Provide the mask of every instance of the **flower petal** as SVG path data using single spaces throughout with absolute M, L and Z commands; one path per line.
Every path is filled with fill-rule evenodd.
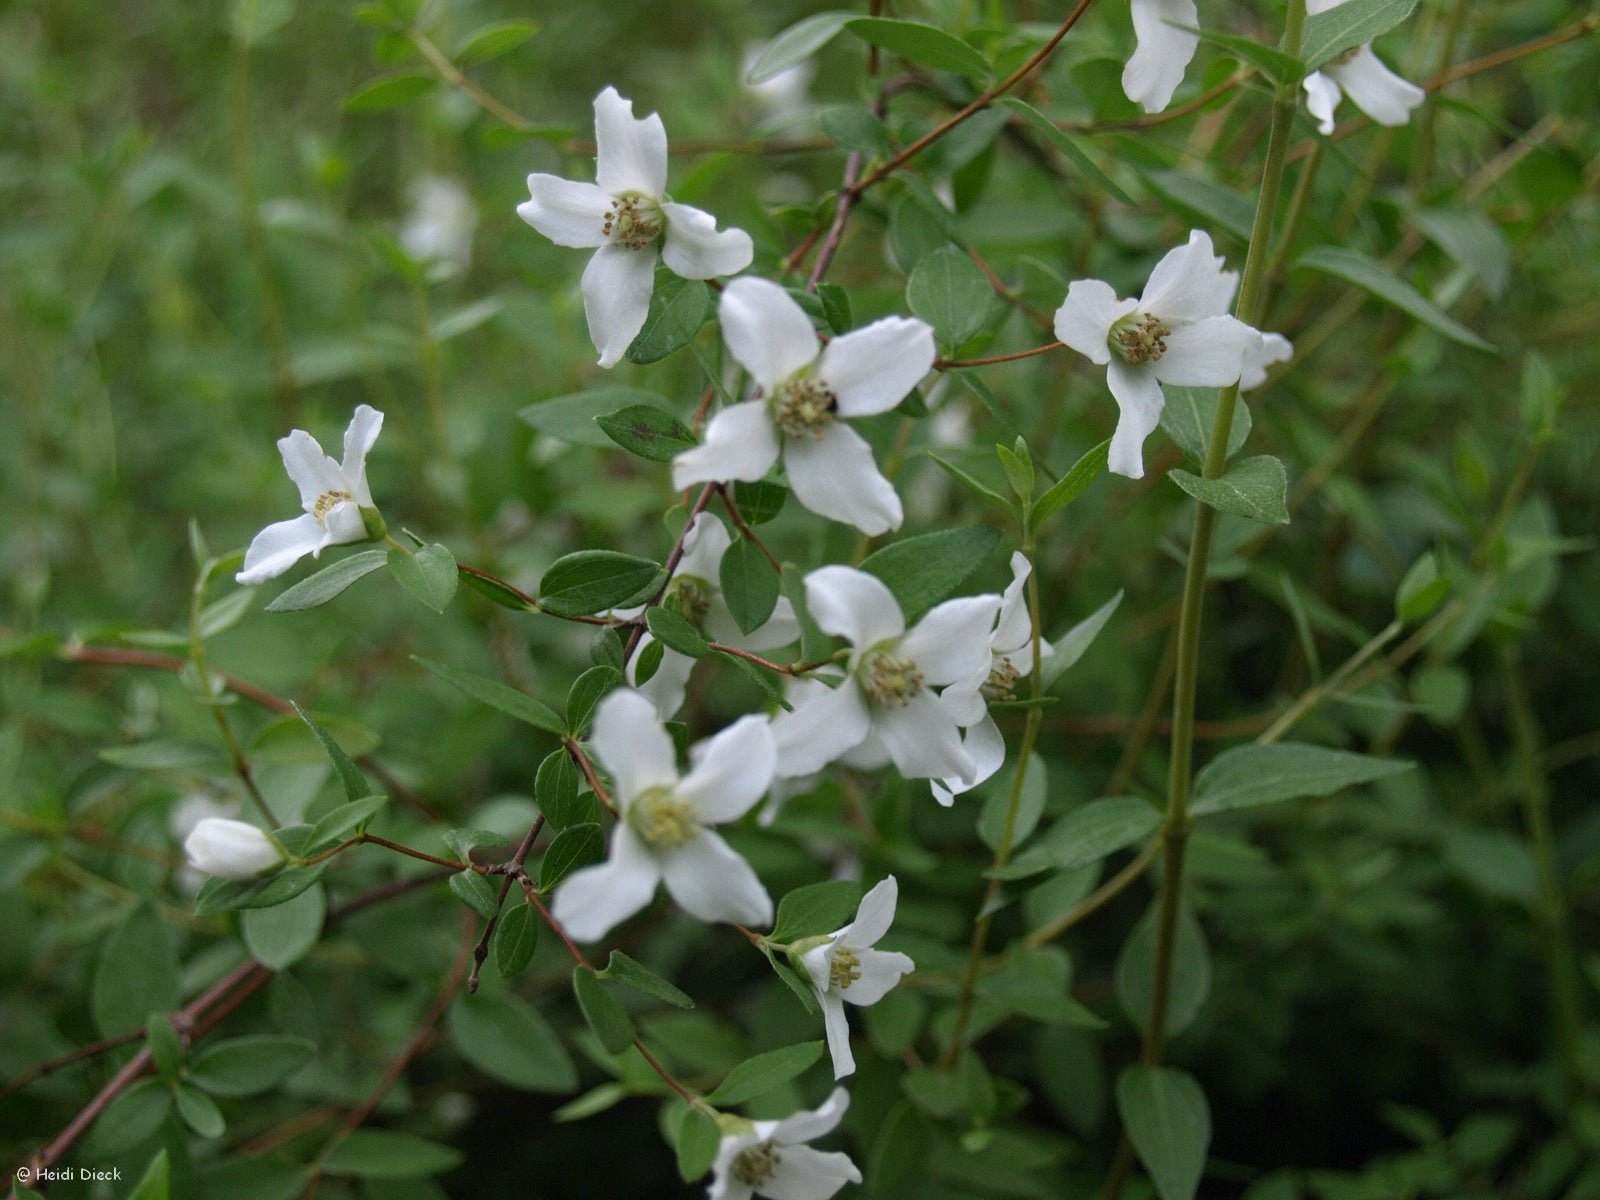
M 711 738 L 697 744 L 691 751 L 692 767 L 675 788 L 678 796 L 695 804 L 703 821 L 709 824 L 720 824 L 735 820 L 749 810 L 769 789 L 776 765 L 777 752 L 769 722 L 764 716 L 747 715 Z
M 1269 367 L 1278 363 L 1289 361 L 1293 354 L 1292 345 L 1287 338 L 1275 333 L 1261 334 L 1260 345 L 1247 352 L 1240 381 L 1241 390 L 1247 391 L 1259 387 L 1266 382 Z
M 381 430 L 384 418 L 384 414 L 366 404 L 360 404 L 355 410 L 344 437 L 344 452 L 341 471 L 357 504 L 371 507 L 373 502 L 366 480 L 366 459 Z
M 666 266 L 679 276 L 690 279 L 705 279 L 734 274 L 748 266 L 753 258 L 753 243 L 749 234 L 735 227 L 718 232 L 715 217 L 703 211 L 686 205 L 668 202 L 660 205 L 668 224 L 661 254 Z
M 653 285 L 656 255 L 650 250 L 634 250 L 619 244 L 608 244 L 597 249 L 583 273 L 581 284 L 589 333 L 595 348 L 600 352 L 599 365 L 608 369 L 620 360 L 642 328 L 648 314 Z
M 999 595 L 954 598 L 935 606 L 903 638 L 898 652 L 915 661 L 927 685 L 939 686 L 965 679 L 991 663 L 990 636 L 1001 602 Z
M 861 1183 L 862 1176 L 854 1164 L 844 1153 L 819 1151 L 804 1145 L 786 1147 L 770 1178 L 760 1185 L 759 1194 L 773 1200 L 827 1200 L 838 1193 L 846 1183 Z
M 934 694 L 923 691 L 901 706 L 874 710 L 872 728 L 882 740 L 898 770 L 904 777 L 943 779 L 954 775 L 966 781 L 975 774 L 976 764 L 963 748 L 959 728 Z
M 1392 72 L 1374 53 L 1370 44 L 1364 44 L 1348 61 L 1325 65 L 1323 70 L 1335 79 L 1352 102 L 1376 123 L 1387 126 L 1398 126 L 1407 123 L 1411 111 L 1425 100 L 1425 91 Z
M 737 480 L 752 481 L 761 479 L 777 459 L 780 448 L 779 434 L 765 405 L 762 401 L 747 401 L 728 406 L 716 415 L 707 426 L 702 444 L 678 454 L 672 462 L 673 487 L 680 490 L 697 483 Z
M 1027 646 L 1031 658 L 1031 644 L 1032 624 L 1025 597 L 1025 586 L 1031 572 L 1031 565 L 1026 556 L 1019 551 L 1013 551 L 1010 561 L 1013 577 L 1002 596 L 1002 602 L 994 634 L 991 640 L 991 649 L 997 654 L 1009 654 Z
M 626 823 L 619 823 L 613 831 L 607 862 L 576 870 L 559 885 L 552 906 L 552 916 L 575 942 L 593 942 L 642 909 L 650 902 L 660 877 L 660 867 L 646 846 Z
M 976 768 L 975 776 L 968 782 L 954 776 L 934 781 L 931 786 L 936 800 L 946 807 L 952 805 L 954 796 L 965 793 L 993 776 L 1005 761 L 1005 745 L 1004 740 L 993 718 L 985 713 L 983 718 L 966 729 L 963 736 L 963 747 L 972 758 Z
M 1197 34 L 1176 26 L 1198 26 L 1198 14 L 1193 0 L 1130 0 L 1137 47 L 1128 61 L 1122 76 L 1122 86 L 1129 99 L 1142 105 L 1147 113 L 1156 113 L 1165 109 L 1183 76 L 1199 41 Z
M 797 702 L 793 711 L 779 714 L 772 722 L 772 732 L 777 750 L 777 774 L 780 779 L 807 775 L 820 770 L 860 743 L 871 726 L 870 716 L 863 696 L 853 680 L 848 679 L 838 687 L 806 702 Z
M 247 550 L 242 568 L 236 575 L 236 582 L 245 586 L 254 586 L 281 575 L 304 555 L 318 553 L 329 541 L 327 533 L 313 515 L 307 513 L 290 520 L 269 525 L 256 535 Z
M 1060 341 L 1097 364 L 1104 365 L 1110 361 L 1111 352 L 1108 340 L 1111 328 L 1116 321 L 1136 310 L 1137 302 L 1133 300 L 1119 300 L 1110 285 L 1097 279 L 1073 281 L 1069 286 L 1065 300 L 1055 313 L 1054 332 Z
M 893 923 L 898 897 L 898 886 L 896 878 L 890 875 L 878 883 L 863 896 L 853 921 L 836 934 L 841 944 L 857 951 L 874 946 L 887 932 Z
M 1142 443 L 1156 427 L 1164 404 L 1164 397 L 1157 379 L 1147 363 L 1135 366 L 1114 358 L 1108 368 L 1108 385 L 1119 406 L 1120 417 L 1112 438 L 1108 459 L 1108 471 L 1134 479 L 1143 478 Z
M 665 193 L 667 174 L 667 137 L 658 113 L 641 119 L 634 117 L 632 101 L 621 97 L 613 87 L 606 87 L 594 100 L 597 155 L 596 181 L 600 189 L 613 196 L 628 192 L 638 192 L 658 199 Z
M 850 1043 L 850 1032 L 842 1001 L 838 994 L 825 990 L 818 993 L 823 1015 L 826 1038 L 836 1081 L 854 1073 L 856 1066 Z
M 550 174 L 530 174 L 526 179 L 531 198 L 517 206 L 517 214 L 526 223 L 557 245 L 575 248 L 594 248 L 604 245 L 608 239 L 604 231 L 605 217 L 613 201 L 609 194 L 594 184 L 566 180 Z
M 819 515 L 853 526 L 870 537 L 898 529 L 903 520 L 903 507 L 893 486 L 878 470 L 869 443 L 848 426 L 836 420 L 824 428 L 818 437 L 792 437 L 785 439 L 783 454 L 785 469 L 794 496 L 803 506 Z
M 314 557 L 320 557 L 320 551 L 328 545 L 347 544 L 369 540 L 364 521 L 357 503 L 353 501 L 340 501 L 327 510 L 322 519 L 325 535 L 322 545 L 312 551 Z
M 819 341 L 810 320 L 796 301 L 774 282 L 746 275 L 728 283 L 719 300 L 718 317 L 728 349 L 761 388 L 770 393 L 773 388 L 812 363 L 819 354 Z
M 725 922 L 762 926 L 770 924 L 774 912 L 770 896 L 749 864 L 718 835 L 707 828 L 679 846 L 660 851 L 661 872 L 667 889 L 679 906 L 691 915 L 704 922 Z
M 1230 316 L 1215 316 L 1175 328 L 1166 338 L 1167 353 L 1150 364 L 1155 378 L 1160 382 L 1182 386 L 1223 386 L 1239 380 L 1248 359 L 1261 354 L 1261 335 L 1254 329 Z
M 1238 273 L 1222 269 L 1224 260 L 1215 254 L 1210 237 L 1202 231 L 1191 231 L 1188 243 L 1168 252 L 1154 267 L 1138 304 L 1138 309 L 1166 319 L 1187 322 L 1226 314 L 1238 282 Z
M 672 718 L 682 706 L 686 695 L 686 688 L 696 660 L 664 646 L 656 671 L 642 684 L 636 683 L 636 668 L 645 647 L 654 642 L 653 636 L 647 632 L 642 636 L 635 654 L 627 663 L 626 680 L 652 703 L 663 720 Z
M 590 743 L 593 752 L 613 778 L 614 802 L 624 811 L 635 797 L 648 788 L 675 785 L 677 781 L 674 746 L 654 705 L 637 690 L 623 688 L 611 692 L 602 699 L 596 709 Z
M 705 631 L 712 639 L 753 651 L 768 650 L 791 644 L 799 638 L 799 624 L 792 605 L 787 597 L 779 596 L 769 619 L 746 635 L 738 627 L 724 601 L 715 599 L 705 619 Z
M 319 498 L 327 492 L 340 492 L 348 490 L 343 472 L 338 463 L 325 453 L 316 439 L 305 431 L 296 429 L 277 442 L 286 471 L 299 490 L 303 507 L 308 514 L 312 512 Z
M 865 949 L 858 954 L 859 976 L 838 993 L 842 998 L 858 1006 L 868 1006 L 876 1003 L 899 983 L 901 978 L 915 969 L 914 960 L 902 953 Z
M 848 1092 L 842 1088 L 835 1088 L 824 1102 L 814 1110 L 799 1112 L 777 1121 L 770 1136 L 785 1145 L 795 1145 L 817 1139 L 831 1132 L 838 1126 L 849 1106 L 850 1100 Z
M 810 572 L 804 579 L 807 608 L 814 620 L 827 633 L 845 638 L 859 651 L 864 651 L 882 642 L 899 637 L 905 632 L 904 620 L 898 603 L 886 585 L 875 576 L 851 567 L 827 566 Z
M 865 416 L 884 412 L 898 404 L 931 369 L 936 354 L 932 327 L 915 318 L 889 317 L 834 338 L 823 351 L 816 374 L 838 398 L 838 412 L 846 416 Z
M 1319 131 L 1323 136 L 1331 135 L 1335 128 L 1335 113 L 1342 94 L 1337 82 L 1323 71 L 1317 71 L 1306 77 L 1302 84 L 1307 95 L 1307 108 L 1309 113 L 1319 121 Z

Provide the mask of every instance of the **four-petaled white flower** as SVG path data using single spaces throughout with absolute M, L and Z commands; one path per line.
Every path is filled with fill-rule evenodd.
M 709 640 L 752 651 L 770 650 L 794 642 L 800 630 L 790 600 L 780 596 L 768 621 L 745 635 L 734 620 L 720 585 L 721 561 L 732 543 L 724 524 L 709 513 L 700 513 L 691 525 L 683 542 L 684 550 L 661 602 L 672 607 Z M 670 718 L 683 704 L 687 682 L 696 660 L 663 645 L 657 670 L 642 684 L 635 680 L 641 657 L 655 639 L 646 631 L 627 667 L 627 681 L 651 700 L 663 718 Z M 624 621 L 639 616 L 643 608 L 616 610 L 612 615 Z
M 839 418 L 878 414 L 896 406 L 931 369 L 935 355 L 932 327 L 914 318 L 889 317 L 832 339 L 824 349 L 803 309 L 776 283 L 749 276 L 733 280 L 721 295 L 719 315 L 726 346 L 759 386 L 761 396 L 726 408 L 710 422 L 703 443 L 674 458 L 673 486 L 680 489 L 707 481 L 756 480 L 765 475 L 781 453 L 790 488 L 805 508 L 874 536 L 900 527 L 902 506 L 893 486 L 878 472 L 869 444 Z
M 827 1041 L 837 1080 L 855 1071 L 848 1024 L 843 1007 L 844 1000 L 865 1007 L 877 1002 L 915 967 L 913 961 L 904 953 L 875 950 L 876 943 L 886 934 L 894 919 L 898 892 L 897 881 L 890 875 L 865 894 L 853 921 L 802 953 L 800 959 L 822 1005 Z
M 1379 125 L 1398 126 L 1408 122 L 1410 112 L 1424 101 L 1426 94 L 1422 89 L 1392 72 L 1375 54 L 1370 43 L 1365 43 L 1339 56 L 1303 80 L 1309 113 L 1318 119 L 1320 133 L 1330 135 L 1335 128 L 1334 115 L 1342 92 L 1365 114 Z M 1307 0 L 1307 14 L 1314 15 L 1336 8 L 1348 0 Z
M 233 880 L 250 879 L 281 864 L 285 860 L 282 851 L 261 829 L 242 821 L 216 817 L 205 817 L 197 822 L 183 844 L 189 864 L 197 870 L 213 876 Z
M 592 942 L 648 904 L 660 880 L 681 908 L 702 921 L 765 925 L 772 920 L 772 901 L 751 866 L 708 826 L 737 820 L 764 795 L 773 777 L 775 749 L 766 719 L 749 715 L 691 749 L 691 771 L 679 778 L 673 743 L 652 703 L 635 690 L 621 689 L 606 696 L 597 708 L 590 743 L 595 755 L 610 773 L 619 820 L 612 833 L 608 862 L 579 870 L 566 879 L 555 896 L 553 916 L 577 942 Z
M 1192 29 L 1198 26 L 1198 13 L 1193 0 L 1131 0 L 1130 6 L 1136 41 L 1135 51 L 1126 64 L 1122 77 L 1122 86 L 1129 99 L 1141 105 L 1148 114 L 1164 110 L 1182 80 L 1187 67 L 1194 55 L 1199 39 Z
M 772 727 L 778 750 L 779 777 L 809 775 L 875 736 L 900 773 L 907 778 L 974 778 L 978 766 L 962 746 L 958 714 L 932 689 L 968 678 L 990 658 L 988 636 L 1001 602 L 997 595 L 952 599 L 933 608 L 908 632 L 900 605 L 880 579 L 853 568 L 832 565 L 812 572 L 805 579 L 807 607 L 821 629 L 851 642 L 846 678 L 833 690 L 774 719 Z
M 1224 270 L 1207 234 L 1192 230 L 1188 243 L 1167 253 L 1155 267 L 1140 299 L 1119 300 L 1111 286 L 1100 280 L 1074 280 L 1053 322 L 1056 335 L 1063 343 L 1108 369 L 1108 384 L 1121 412 L 1111 444 L 1107 467 L 1113 472 L 1137 479 L 1143 476 L 1141 445 L 1158 424 L 1164 401 L 1162 383 L 1183 386 L 1223 386 L 1239 380 L 1249 356 L 1262 354 L 1262 334 L 1227 313 L 1238 280 L 1237 273 Z
M 988 701 L 1014 698 L 1018 684 L 1030 676 L 1035 666 L 1031 621 L 1024 590 L 1032 568 L 1028 558 L 1020 552 L 1013 552 L 1011 559 L 1013 578 L 1002 596 L 998 620 L 989 637 L 990 658 L 969 677 L 949 687 L 942 696 L 964 728 L 963 745 L 978 767 L 975 777 L 968 782 L 956 777 L 931 781 L 932 794 L 941 805 L 951 806 L 954 797 L 989 779 L 1004 763 L 1005 742 L 988 708 Z M 1053 650 L 1049 642 L 1041 638 L 1040 658 L 1047 658 Z
M 861 1172 L 844 1153 L 818 1151 L 805 1144 L 834 1130 L 849 1106 L 849 1096 L 843 1088 L 835 1088 L 826 1101 L 814 1111 L 797 1113 L 780 1120 L 749 1121 L 738 1117 L 722 1117 L 725 1128 L 713 1166 L 714 1178 L 708 1192 L 709 1200 L 747 1200 L 756 1195 L 778 1200 L 828 1200 L 847 1183 L 862 1183 Z
M 342 464 L 324 453 L 316 438 L 298 428 L 277 442 L 287 472 L 300 491 L 305 515 L 268 526 L 252 540 L 236 580 L 243 585 L 257 585 L 282 574 L 307 553 L 316 558 L 329 545 L 363 542 L 381 535 L 382 526 L 366 480 L 366 458 L 381 429 L 384 414 L 364 404 L 357 407 L 344 436 L 344 456 Z
M 558 245 L 596 250 L 581 279 L 589 332 L 604 368 L 616 365 L 640 331 L 647 316 L 658 256 L 675 274 L 688 279 L 707 279 L 740 271 L 752 261 L 753 247 L 749 234 L 737 229 L 717 230 L 715 218 L 701 210 L 673 202 L 667 196 L 667 138 L 659 114 L 635 119 L 631 103 L 609 86 L 595 98 L 597 163 L 595 184 L 571 181 L 543 173 L 528 176 L 530 199 L 517 207 L 522 219 Z

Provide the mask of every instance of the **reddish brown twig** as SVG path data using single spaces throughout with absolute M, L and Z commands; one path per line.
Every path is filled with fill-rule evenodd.
M 498 916 L 516 874 L 521 870 L 545 823 L 545 818 L 542 813 L 535 821 L 507 864 L 502 868 L 504 875 L 497 897 L 496 915 L 486 922 L 481 938 L 473 952 L 473 967 L 467 983 L 469 992 L 475 994 L 479 985 L 479 977 L 482 966 L 487 957 L 489 941 L 498 923 Z

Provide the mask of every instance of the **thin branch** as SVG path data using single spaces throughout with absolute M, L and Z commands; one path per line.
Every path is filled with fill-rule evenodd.
M 1064 343 L 1056 340 L 1048 344 L 1022 351 L 1002 355 L 963 360 L 955 359 L 936 358 L 933 364 L 934 369 L 940 370 L 960 369 L 993 365 L 1015 361 L 1050 353 L 1064 348 Z
M 600 803 L 614 816 L 619 815 L 618 809 L 601 783 L 589 758 L 576 738 L 566 738 L 563 744 L 591 787 Z
M 734 524 L 736 529 L 745 539 L 758 548 L 767 559 L 775 571 L 781 575 L 782 567 L 780 563 L 747 522 L 734 499 L 732 492 L 726 484 L 718 484 L 718 491 L 725 510 Z
M 481 938 L 473 952 L 473 966 L 468 981 L 468 992 L 475 994 L 478 989 L 480 971 L 487 957 L 489 941 L 498 923 L 499 914 L 516 874 L 521 871 L 545 823 L 545 818 L 542 813 L 535 821 L 504 869 L 505 873 L 497 897 L 496 915 L 486 922 Z

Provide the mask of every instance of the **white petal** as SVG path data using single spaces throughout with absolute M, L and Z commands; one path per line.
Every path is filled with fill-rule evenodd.
M 895 877 L 890 875 L 878 883 L 863 896 L 854 920 L 837 934 L 840 943 L 856 951 L 874 946 L 887 932 L 893 923 L 898 897 L 898 886 Z
M 982 687 L 988 680 L 992 667 L 992 661 L 981 665 L 970 675 L 945 688 L 940 695 L 941 702 L 956 723 L 964 728 L 981 721 L 987 712 L 987 704 L 982 692 Z
M 998 595 L 959 598 L 943 602 L 932 609 L 904 637 L 897 653 L 915 661 L 927 685 L 940 686 L 964 679 L 990 664 L 991 658 L 989 638 L 1001 601 Z
M 1135 366 L 1114 358 L 1108 368 L 1108 384 L 1120 408 L 1120 416 L 1111 443 L 1108 459 L 1108 471 L 1135 479 L 1143 477 L 1142 444 L 1158 424 L 1165 400 L 1159 384 L 1148 363 Z
M 619 362 L 643 326 L 648 314 L 653 285 L 656 256 L 652 250 L 634 250 L 619 244 L 609 244 L 598 248 L 586 267 L 581 282 L 588 328 L 593 345 L 600 352 L 599 365 L 608 368 Z
M 976 768 L 974 776 L 969 781 L 953 776 L 931 782 L 933 796 L 942 805 L 948 807 L 953 803 L 954 796 L 965 793 L 993 776 L 1005 762 L 1005 742 L 993 718 L 985 713 L 984 717 L 966 729 L 963 736 L 963 747 L 972 758 Z
M 1060 341 L 1097 364 L 1103 365 L 1110 361 L 1111 352 L 1108 341 L 1111 328 L 1116 321 L 1136 310 L 1137 302 L 1133 300 L 1119 300 L 1110 285 L 1100 280 L 1074 280 L 1069 286 L 1066 298 L 1054 316 L 1054 332 Z
M 727 348 L 761 388 L 769 392 L 777 385 L 812 363 L 819 354 L 818 338 L 809 318 L 799 304 L 774 282 L 747 275 L 731 281 L 720 295 L 718 314 Z
M 304 555 L 317 553 L 330 542 L 326 531 L 312 514 L 306 513 L 291 520 L 270 525 L 257 534 L 248 548 L 242 568 L 236 575 L 236 583 L 247 586 L 256 585 L 281 575 Z
M 853 679 L 847 679 L 841 686 L 805 703 L 797 703 L 793 711 L 782 713 L 773 719 L 772 731 L 778 754 L 776 773 L 781 778 L 804 776 L 820 770 L 860 743 L 872 724 L 865 701 Z
M 661 872 L 667 889 L 679 906 L 691 915 L 705 922 L 726 922 L 762 926 L 770 924 L 773 910 L 771 899 L 750 865 L 710 829 L 703 829 L 682 845 L 660 851 Z
M 776 765 L 777 751 L 768 719 L 749 714 L 691 750 L 692 767 L 675 788 L 678 797 L 694 802 L 704 823 L 719 824 L 735 820 L 754 806 L 770 786 Z
M 1230 316 L 1216 316 L 1178 327 L 1166 336 L 1167 353 L 1150 365 L 1156 380 L 1180 386 L 1222 386 L 1238 381 L 1248 358 L 1261 354 L 1261 335 L 1251 327 Z
M 788 645 L 796 641 L 799 635 L 799 624 L 792 605 L 787 597 L 780 596 L 769 619 L 748 634 L 741 632 L 721 599 L 714 601 L 705 623 L 706 632 L 716 640 L 754 651 L 764 651 Z
M 803 506 L 819 515 L 853 526 L 870 537 L 898 529 L 903 520 L 903 508 L 893 485 L 878 471 L 870 444 L 847 425 L 835 420 L 816 437 L 792 437 L 785 439 L 783 454 L 785 469 L 794 496 Z
M 1338 7 L 1348 0 L 1307 0 L 1306 7 L 1307 16 L 1316 15 Z
M 850 1032 L 842 1001 L 836 993 L 822 991 L 819 996 L 824 1021 L 826 1038 L 836 1081 L 854 1073 L 856 1066 L 850 1043 Z
M 1334 115 L 1341 97 L 1341 91 L 1337 82 L 1327 74 L 1320 71 L 1308 75 L 1302 84 L 1307 95 L 1307 110 L 1319 123 L 1319 132 L 1325 136 L 1332 134 L 1336 125 Z
M 660 868 L 648 849 L 626 823 L 614 827 L 607 862 L 576 870 L 559 885 L 552 906 L 552 916 L 575 942 L 594 942 L 650 903 L 660 876 Z
M 366 459 L 382 428 L 384 414 L 366 404 L 360 404 L 355 410 L 344 437 L 344 454 L 340 469 L 358 505 L 371 506 L 373 502 L 366 480 Z
M 328 545 L 347 544 L 368 540 L 368 534 L 357 503 L 353 501 L 341 501 L 330 508 L 324 515 L 322 521 L 325 531 L 323 544 L 313 551 L 313 557 L 319 557 L 321 549 Z
M 932 368 L 935 355 L 933 330 L 927 323 L 913 318 L 889 317 L 834 338 L 823 351 L 816 374 L 838 398 L 838 411 L 845 416 L 865 416 L 884 412 L 898 404 Z
M 616 689 L 603 698 L 596 709 L 590 743 L 593 752 L 613 778 L 614 802 L 625 812 L 633 799 L 647 788 L 675 785 L 677 781 L 674 746 L 654 705 L 636 690 Z
M 731 542 L 726 526 L 715 516 L 707 512 L 700 512 L 687 529 L 683 542 L 683 552 L 673 573 L 674 578 L 688 576 L 705 580 L 714 587 L 718 586 L 721 562 Z
M 796 1113 L 777 1122 L 770 1136 L 785 1145 L 794 1145 L 815 1140 L 833 1131 L 838 1125 L 848 1109 L 850 1100 L 848 1092 L 842 1088 L 835 1088 L 824 1103 L 814 1110 Z
M 1241 390 L 1253 390 L 1266 382 L 1269 367 L 1278 363 L 1289 361 L 1293 354 L 1292 344 L 1283 336 L 1275 333 L 1261 334 L 1261 344 L 1246 354 L 1244 366 L 1240 381 Z
M 683 706 L 688 682 L 696 660 L 664 646 L 656 671 L 642 684 L 636 683 L 636 669 L 645 648 L 654 642 L 653 636 L 647 632 L 642 636 L 634 655 L 627 664 L 626 680 L 650 701 L 664 720 L 669 719 Z
M 1199 36 L 1175 25 L 1194 27 L 1199 23 L 1194 0 L 1130 0 L 1137 48 L 1126 64 L 1121 83 L 1128 98 L 1142 105 L 1147 113 L 1160 112 L 1167 106 L 1195 52 Z
M 614 196 L 628 192 L 636 192 L 659 199 L 665 192 L 667 173 L 667 141 L 663 125 L 658 113 L 639 120 L 633 116 L 632 101 L 622 98 L 613 87 L 606 87 L 594 100 L 597 154 L 596 182 L 603 191 Z
M 307 432 L 297 429 L 277 442 L 286 471 L 299 490 L 303 508 L 309 513 L 313 511 L 319 497 L 330 491 L 338 492 L 347 490 L 345 476 L 338 463 L 324 453 L 318 441 Z
M 836 761 L 841 765 L 859 771 L 875 771 L 888 766 L 891 760 L 887 750 L 869 725 L 868 733 L 854 748 L 839 756 Z
M 567 180 L 548 174 L 530 174 L 527 179 L 531 199 L 518 205 L 517 212 L 520 218 L 557 245 L 575 248 L 593 248 L 605 245 L 607 238 L 604 229 L 605 217 L 613 201 L 609 194 L 596 185 Z
M 1426 95 L 1422 89 L 1395 74 L 1376 57 L 1369 43 L 1360 47 L 1350 59 L 1342 63 L 1325 65 L 1323 70 L 1335 78 L 1351 101 L 1363 112 L 1379 125 L 1398 126 L 1406 123 L 1412 110 L 1424 101 Z
M 885 584 L 875 576 L 851 567 L 827 566 L 810 572 L 805 579 L 807 609 L 820 627 L 829 634 L 846 638 L 857 650 L 862 651 L 902 635 L 905 629 L 903 616 L 896 600 Z
M 819 1151 L 807 1146 L 789 1146 L 784 1150 L 771 1178 L 761 1184 L 759 1194 L 773 1200 L 828 1200 L 839 1192 L 846 1183 L 861 1183 L 862 1176 L 852 1161 L 844 1153 Z
M 673 487 L 680 490 L 697 483 L 737 480 L 751 481 L 761 479 L 777 459 L 780 447 L 779 435 L 765 404 L 760 401 L 747 401 L 726 407 L 712 419 L 705 431 L 703 443 L 676 456 L 672 464 Z
M 1003 594 L 1001 607 L 991 645 L 993 652 L 1001 654 L 1012 652 L 1027 646 L 1031 652 L 1032 622 L 1027 608 L 1025 587 L 1032 568 L 1026 556 L 1019 551 L 1013 551 L 1010 562 L 1014 577 Z
M 1138 304 L 1139 311 L 1150 313 L 1166 319 L 1187 322 L 1225 314 L 1228 310 L 1238 281 L 1237 272 L 1223 270 L 1223 259 L 1215 254 L 1210 237 L 1202 231 L 1191 231 L 1188 243 L 1167 252 L 1153 270 Z
M 872 726 L 883 742 L 900 773 L 907 778 L 943 778 L 955 776 L 967 781 L 976 771 L 975 763 L 963 748 L 959 728 L 933 694 L 924 691 L 902 706 L 874 710 Z
M 868 949 L 859 953 L 859 976 L 840 992 L 841 998 L 859 1006 L 868 1006 L 876 1003 L 899 983 L 901 978 L 915 969 L 915 964 L 909 956 L 899 952 L 888 952 Z
M 660 206 L 668 222 L 661 256 L 666 266 L 679 276 L 690 279 L 705 279 L 734 274 L 748 266 L 753 258 L 753 244 L 750 235 L 736 227 L 717 232 L 715 218 L 704 211 L 685 205 L 668 202 Z

